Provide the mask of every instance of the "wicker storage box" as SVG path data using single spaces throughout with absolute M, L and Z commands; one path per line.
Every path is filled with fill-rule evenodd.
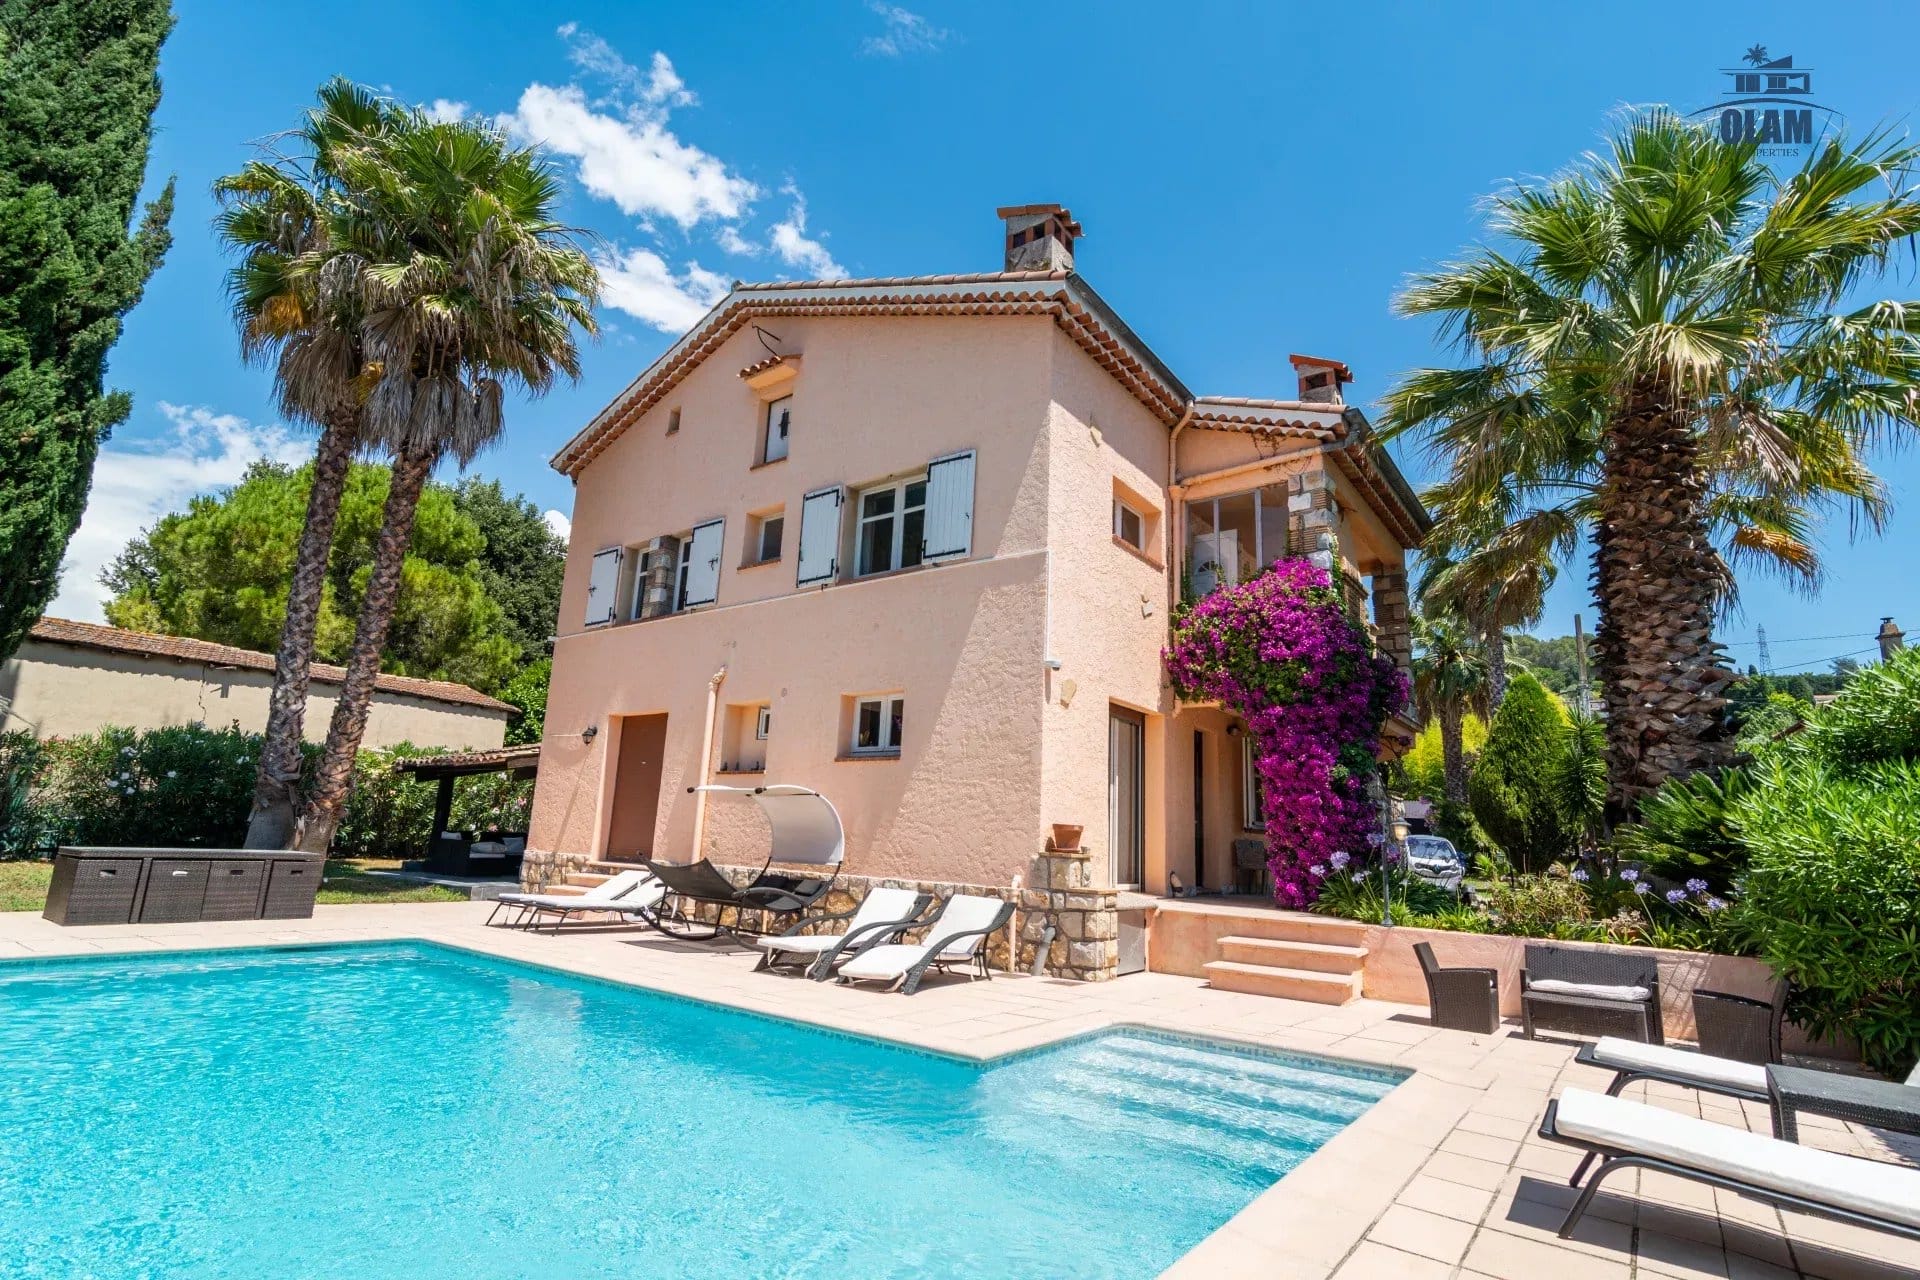
M 203 860 L 154 859 L 150 864 L 139 916 L 140 922 L 176 922 L 201 920 L 211 863 Z
M 323 866 L 320 858 L 309 860 L 274 860 L 270 866 L 261 918 L 273 919 L 311 918 L 322 875 Z
M 63 853 L 56 860 L 43 917 L 60 925 L 124 924 L 131 922 L 143 864 L 140 858 L 111 859 L 89 858 Z
M 235 920 L 260 918 L 261 900 L 267 881 L 268 862 L 259 860 L 216 860 L 211 863 L 201 920 Z

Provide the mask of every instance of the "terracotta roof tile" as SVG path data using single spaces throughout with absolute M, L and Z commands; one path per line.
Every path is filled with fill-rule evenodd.
M 395 761 L 392 766 L 394 773 L 453 768 L 481 770 L 493 766 L 508 768 L 536 764 L 541 751 L 540 744 L 535 743 L 482 751 L 460 752 L 429 756 L 408 757 Z
M 274 655 L 185 637 L 154 634 L 45 616 L 33 625 L 28 638 L 41 642 L 170 659 L 203 664 L 273 672 L 276 664 Z M 376 678 L 376 690 L 425 699 L 495 710 L 513 710 L 512 706 L 459 683 L 382 674 Z M 345 679 L 344 668 L 315 662 L 309 675 L 314 682 L 338 685 Z

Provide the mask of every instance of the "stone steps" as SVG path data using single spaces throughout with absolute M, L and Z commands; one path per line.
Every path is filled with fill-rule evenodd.
M 1363 946 L 1368 926 L 1358 922 L 1333 917 L 1282 911 L 1260 911 L 1241 914 L 1234 921 L 1235 937 L 1340 945 L 1354 947 Z
M 1209 985 L 1217 989 L 1331 1005 L 1344 1005 L 1361 996 L 1362 981 L 1360 972 L 1339 974 L 1217 959 L 1204 965 Z
M 1338 974 L 1353 974 L 1361 971 L 1368 953 L 1365 947 L 1329 943 L 1309 942 L 1229 935 L 1220 939 L 1218 944 L 1220 959 L 1255 965 Z

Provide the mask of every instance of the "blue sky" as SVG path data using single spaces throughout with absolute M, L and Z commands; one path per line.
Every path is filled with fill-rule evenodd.
M 1911 3 L 1830 5 L 1617 3 L 1577 21 L 1556 5 L 1049 4 L 912 0 L 907 8 L 849 0 L 794 3 L 544 5 L 343 0 L 324 9 L 179 1 L 149 178 L 179 177 L 174 247 L 112 357 L 111 382 L 135 394 L 134 416 L 109 444 L 55 613 L 96 618 L 98 567 L 154 515 L 234 478 L 252 456 L 300 457 L 310 442 L 277 423 L 266 373 L 240 365 L 223 303 L 208 184 L 296 119 L 323 78 L 341 73 L 422 105 L 500 117 L 563 152 L 569 221 L 594 233 L 611 268 L 602 338 L 587 349 L 583 381 L 511 412 L 507 441 L 474 466 L 563 515 L 572 491 L 544 460 L 735 279 L 994 270 L 1000 253 L 996 205 L 1057 199 L 1086 224 L 1078 267 L 1197 392 L 1291 395 L 1290 350 L 1340 357 L 1357 371 L 1352 396 L 1368 406 L 1403 369 L 1438 361 L 1427 325 L 1393 318 L 1388 303 L 1407 273 L 1451 257 L 1477 237 L 1476 200 L 1506 179 L 1553 172 L 1597 142 L 1609 113 L 1627 104 L 1705 105 L 1721 95 L 1727 68 L 1754 42 L 1814 70 L 1815 95 L 1858 127 L 1909 122 L 1920 94 L 1910 66 L 1920 13 Z M 1920 531 L 1919 464 L 1913 451 L 1877 460 L 1901 505 L 1883 539 L 1851 544 L 1843 523 L 1824 539 L 1831 576 L 1817 601 L 1754 579 L 1724 633 L 1743 665 L 1764 623 L 1780 670 L 1867 646 L 1880 614 L 1891 612 L 1920 634 L 1920 584 L 1900 567 Z M 1583 564 L 1556 591 L 1544 632 L 1563 633 L 1587 604 Z M 1918 295 L 1909 260 L 1884 292 Z

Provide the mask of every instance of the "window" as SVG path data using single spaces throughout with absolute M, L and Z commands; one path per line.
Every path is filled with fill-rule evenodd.
M 788 455 L 792 396 L 785 396 L 767 403 L 763 440 L 762 463 L 769 463 L 785 459 Z
M 724 530 L 723 520 L 712 520 L 696 526 L 681 538 L 679 558 L 674 581 L 673 612 L 699 606 L 713 604 L 717 598 Z
M 784 508 L 774 508 L 768 511 L 749 515 L 748 520 L 746 567 L 778 561 L 781 557 L 784 531 Z
M 915 566 L 922 562 L 927 485 L 924 475 L 914 478 L 864 490 L 859 496 L 856 553 L 857 574 L 862 576 Z
M 1115 499 L 1113 514 L 1113 535 L 1137 550 L 1144 550 L 1145 520 L 1143 514 L 1120 499 Z
M 638 619 L 642 617 L 649 568 L 652 554 L 642 547 L 636 546 L 627 549 L 626 558 L 633 567 L 629 592 L 629 609 L 627 615 L 628 619 Z
M 1187 502 L 1187 573 L 1195 594 L 1204 596 L 1221 585 L 1234 585 L 1249 580 L 1267 566 L 1289 554 L 1287 530 L 1290 507 L 1285 485 L 1273 485 L 1254 490 Z
M 674 610 L 678 611 L 687 608 L 689 574 L 692 564 L 693 541 L 690 534 L 682 537 L 674 590 Z
M 678 433 L 681 426 L 681 409 L 675 406 L 669 413 L 666 434 L 670 436 Z
M 768 739 L 770 732 L 770 707 L 763 706 L 758 709 L 754 732 L 754 740 L 763 742 Z
M 1241 731 L 1243 775 L 1243 828 L 1250 831 L 1264 831 L 1265 825 L 1263 788 L 1257 767 L 1254 742 L 1250 733 L 1243 727 Z
M 857 755 L 899 754 L 903 728 L 904 700 L 901 696 L 861 697 L 855 702 L 850 753 Z

